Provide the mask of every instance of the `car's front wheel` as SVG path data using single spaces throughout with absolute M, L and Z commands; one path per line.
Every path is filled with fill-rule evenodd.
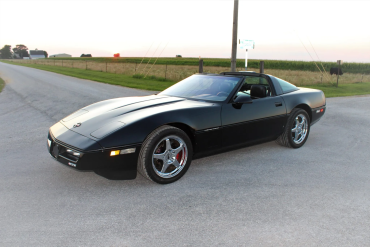
M 295 148 L 299 148 L 304 145 L 307 140 L 309 134 L 310 128 L 310 118 L 305 110 L 298 108 L 293 109 L 288 118 L 284 131 L 276 140 L 279 145 Z
M 161 184 L 171 183 L 181 178 L 186 172 L 190 165 L 192 157 L 192 147 L 191 140 L 185 132 L 175 127 L 165 125 L 153 131 L 146 139 L 143 144 L 139 155 L 138 164 L 138 169 L 139 173 L 148 179 Z

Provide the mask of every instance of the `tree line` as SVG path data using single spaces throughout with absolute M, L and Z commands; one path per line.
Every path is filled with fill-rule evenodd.
M 3 59 L 22 59 L 25 57 L 29 57 L 28 47 L 22 44 L 19 44 L 14 48 L 12 50 L 11 45 L 4 45 L 4 47 L 0 49 L 0 58 Z M 44 50 L 44 54 L 46 58 L 48 57 L 48 53 L 45 51 Z

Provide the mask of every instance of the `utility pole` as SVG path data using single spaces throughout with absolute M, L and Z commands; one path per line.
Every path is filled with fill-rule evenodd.
M 199 73 L 203 73 L 203 59 L 200 59 L 199 62 Z
M 339 84 L 339 76 L 341 69 L 340 71 L 340 67 L 342 64 L 343 63 L 342 60 L 337 60 L 338 67 L 337 70 L 337 86 L 336 84 L 337 88 Z
M 238 15 L 238 6 L 239 0 L 234 0 L 234 5 L 233 20 L 233 24 L 232 41 L 232 45 L 231 64 L 231 72 L 236 72 L 236 63 L 237 45 L 237 39 Z

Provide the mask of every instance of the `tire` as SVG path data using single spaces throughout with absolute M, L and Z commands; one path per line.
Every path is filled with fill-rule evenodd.
M 283 133 L 277 138 L 276 142 L 281 145 L 292 148 L 299 148 L 304 145 L 308 138 L 310 130 L 310 119 L 307 112 L 305 110 L 298 108 L 294 108 L 291 112 L 284 129 Z
M 164 125 L 153 131 L 146 139 L 143 143 L 138 160 L 138 170 L 141 175 L 146 178 L 157 183 L 164 184 L 175 182 L 185 174 L 191 163 L 193 153 L 191 140 L 185 132 L 173 126 Z

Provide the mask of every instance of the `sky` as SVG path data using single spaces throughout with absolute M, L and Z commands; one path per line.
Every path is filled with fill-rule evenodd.
M 139 57 L 147 56 L 173 57 L 180 54 L 184 57 L 223 58 L 231 58 L 233 12 L 234 0 L 169 0 L 165 1 L 123 0 L 62 0 L 33 1 L 0 0 L 0 46 L 22 44 L 31 49 L 46 50 L 49 55 L 63 53 L 79 56 L 83 53 L 90 53 L 94 57 L 113 57 L 113 53 L 120 53 L 121 57 Z M 279 1 L 251 1 L 239 0 L 238 39 L 255 40 L 255 50 L 248 50 L 248 59 L 302 60 L 307 61 L 315 60 L 328 61 L 342 60 L 346 62 L 370 62 L 370 40 L 369 17 L 370 1 Z M 245 58 L 245 50 L 238 47 L 237 58 Z

